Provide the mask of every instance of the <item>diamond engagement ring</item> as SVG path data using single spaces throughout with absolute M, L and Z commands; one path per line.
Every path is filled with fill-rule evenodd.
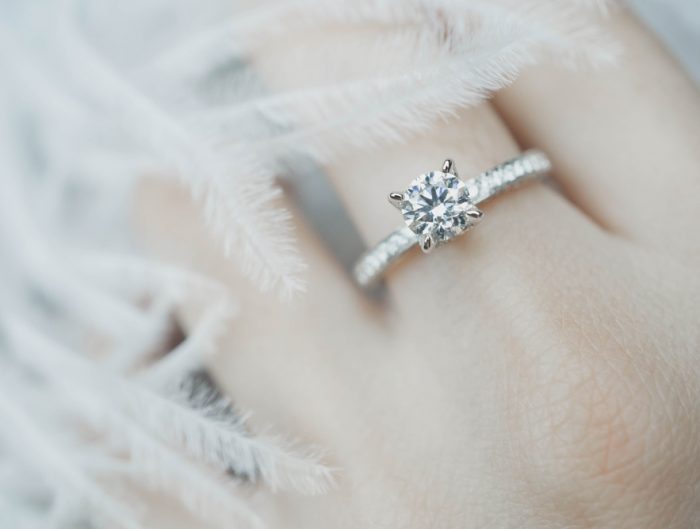
M 482 219 L 483 213 L 477 206 L 495 196 L 526 181 L 542 177 L 551 169 L 551 163 L 544 153 L 535 150 L 528 151 L 469 180 L 463 182 L 458 176 L 453 160 L 445 160 L 441 170 L 426 173 L 416 178 L 404 192 L 389 193 L 389 202 L 402 212 L 405 225 L 397 229 L 360 258 L 354 267 L 354 277 L 358 284 L 364 287 L 372 285 L 392 263 L 417 244 L 426 253 L 431 252 L 434 248 L 466 232 Z

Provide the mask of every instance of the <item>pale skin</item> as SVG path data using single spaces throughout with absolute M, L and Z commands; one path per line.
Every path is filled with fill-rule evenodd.
M 402 145 L 338 161 L 327 169 L 366 240 L 374 243 L 402 221 L 385 199 L 389 192 L 403 189 L 415 174 L 440 167 L 445 156 L 454 157 L 461 175 L 471 176 L 532 146 L 549 153 L 560 192 L 541 184 L 528 185 L 484 205 L 485 218 L 465 236 L 426 255 L 416 252 L 388 274 L 389 306 L 375 307 L 356 291 L 298 214 L 296 236 L 309 264 L 307 293 L 287 305 L 249 284 L 209 241 L 195 206 L 183 192 L 153 184 L 143 188 L 138 216 L 146 242 L 158 256 L 190 264 L 231 286 L 244 307 L 211 366 L 217 380 L 240 406 L 255 411 L 255 421 L 327 449 L 327 463 L 340 469 L 337 488 L 324 496 L 308 498 L 292 494 L 265 495 L 259 499 L 269 526 L 296 528 L 622 528 L 686 529 L 700 526 L 700 199 L 700 94 L 667 53 L 632 18 L 620 13 L 609 24 L 627 49 L 617 68 L 582 74 L 543 65 L 531 68 L 494 99 Z

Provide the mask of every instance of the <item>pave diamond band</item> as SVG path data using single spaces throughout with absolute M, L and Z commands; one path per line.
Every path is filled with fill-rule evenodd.
M 424 252 L 430 252 L 434 248 L 469 230 L 481 220 L 483 214 L 477 206 L 495 196 L 526 181 L 542 177 L 551 170 L 551 164 L 545 153 L 532 149 L 469 180 L 463 181 L 459 179 L 454 162 L 446 159 L 441 170 L 423 174 L 414 180 L 405 192 L 390 193 L 389 200 L 403 215 L 405 225 L 397 229 L 360 258 L 354 268 L 354 278 L 360 286 L 367 287 L 373 284 L 390 265 L 415 245 L 419 245 Z

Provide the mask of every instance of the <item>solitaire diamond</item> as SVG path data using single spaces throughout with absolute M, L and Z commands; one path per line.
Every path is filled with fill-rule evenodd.
M 435 171 L 421 175 L 413 181 L 407 191 L 401 194 L 392 194 L 389 200 L 394 200 L 402 213 L 406 224 L 419 238 L 420 243 L 425 251 L 462 233 L 478 221 L 482 214 L 471 201 L 466 185 L 454 173 Z

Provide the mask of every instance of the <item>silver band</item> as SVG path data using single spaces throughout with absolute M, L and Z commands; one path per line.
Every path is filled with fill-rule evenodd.
M 530 180 L 542 177 L 551 170 L 551 163 L 544 153 L 536 150 L 528 151 L 513 159 L 497 166 L 465 182 L 472 204 L 478 205 L 503 192 Z M 389 236 L 382 240 L 373 248 L 360 257 L 354 268 L 354 277 L 359 286 L 366 287 L 371 285 L 379 278 L 389 266 L 418 243 L 418 236 L 406 225 L 392 232 Z

